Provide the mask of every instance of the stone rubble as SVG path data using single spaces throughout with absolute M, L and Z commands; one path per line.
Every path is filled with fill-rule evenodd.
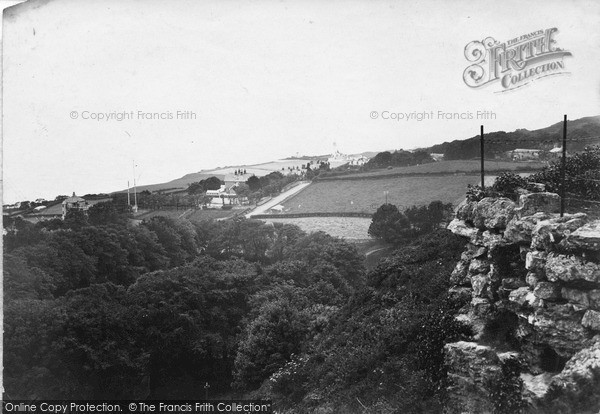
M 475 332 L 475 342 L 459 342 L 447 344 L 445 350 L 449 379 L 449 394 L 448 413 L 468 413 L 493 412 L 483 384 L 501 368 L 498 338 L 490 341 L 490 329 L 500 310 L 512 314 L 511 335 L 519 344 L 522 365 L 523 396 L 534 412 L 545 412 L 551 404 L 563 407 L 563 412 L 576 412 L 569 407 L 576 398 L 578 406 L 598 413 L 600 408 L 600 220 L 590 221 L 585 213 L 559 215 L 560 197 L 554 193 L 541 192 L 521 195 L 518 204 L 506 198 L 485 198 L 478 202 L 465 200 L 457 208 L 455 218 L 447 228 L 468 240 L 467 247 L 451 276 L 452 294 L 471 298 L 470 305 L 464 308 L 458 319 L 470 323 Z M 588 395 L 591 389 L 597 390 L 595 395 Z

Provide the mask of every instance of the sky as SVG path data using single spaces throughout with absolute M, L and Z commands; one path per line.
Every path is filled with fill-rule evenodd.
M 345 1 L 287 0 L 191 0 L 32 0 L 4 10 L 3 25 L 3 203 L 54 197 L 60 194 L 109 192 L 124 189 L 135 175 L 138 185 L 166 182 L 189 173 L 221 166 L 259 163 L 290 156 L 327 154 L 336 149 L 344 153 L 416 148 L 477 135 L 482 123 L 487 131 L 542 128 L 561 121 L 565 113 L 571 119 L 600 114 L 600 30 L 600 3 L 596 1 L 541 0 L 521 1 L 450 1 L 349 0 Z M 463 72 L 471 63 L 465 57 L 465 45 L 491 37 L 502 42 L 548 28 L 556 28 L 555 45 L 573 54 L 564 58 L 564 74 L 536 79 L 522 87 L 503 92 L 499 82 L 472 89 L 463 81 Z M 434 113 L 433 117 L 418 121 L 401 114 Z M 471 114 L 471 119 L 446 119 L 446 113 Z M 491 111 L 495 119 L 476 119 L 477 111 Z

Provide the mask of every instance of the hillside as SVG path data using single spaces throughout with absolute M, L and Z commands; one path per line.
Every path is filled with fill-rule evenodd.
M 500 153 L 518 148 L 531 148 L 550 149 L 556 146 L 560 146 L 562 141 L 562 121 L 538 130 L 518 129 L 512 132 L 499 131 L 486 133 L 485 156 L 491 158 Z M 328 155 L 313 156 L 291 157 L 284 159 L 259 164 L 228 166 L 191 173 L 167 182 L 147 185 L 138 186 L 139 191 L 152 191 L 172 189 L 185 189 L 191 183 L 215 176 L 221 179 L 239 169 L 244 169 L 249 173 L 260 177 L 275 171 L 280 171 L 289 167 L 300 167 L 308 160 L 321 160 L 326 159 Z M 586 145 L 600 144 L 600 116 L 594 116 L 568 121 L 568 151 L 582 151 Z M 429 153 L 445 153 L 445 160 L 467 160 L 479 157 L 479 135 L 469 138 L 448 142 L 421 149 Z M 370 158 L 374 157 L 379 153 L 371 151 L 366 151 L 359 154 Z M 460 167 L 450 171 L 466 171 Z M 125 189 L 116 192 L 126 192 Z M 427 169 L 429 167 L 418 167 Z
M 241 169 L 246 170 L 247 173 L 255 175 L 259 177 L 267 175 L 274 171 L 281 171 L 283 167 L 286 171 L 290 167 L 294 168 L 299 167 L 306 163 L 306 159 L 296 158 L 272 161 L 259 164 L 226 166 L 213 169 L 199 171 L 199 172 L 187 174 L 182 177 L 167 182 L 147 185 L 142 185 L 137 187 L 138 191 L 142 191 L 147 190 L 152 192 L 160 190 L 181 189 L 187 188 L 189 184 L 203 180 L 213 176 L 215 176 L 223 181 L 227 175 L 233 175 L 236 170 Z M 123 189 L 116 192 L 126 192 L 128 189 Z M 317 157 L 306 158 L 312 160 Z
M 503 152 L 519 148 L 551 149 L 556 146 L 561 146 L 563 123 L 559 122 L 548 127 L 536 130 L 518 129 L 512 132 L 497 131 L 485 134 L 485 156 L 490 157 Z M 600 144 L 600 116 L 592 116 L 567 122 L 567 151 L 582 151 L 587 145 Z M 479 135 L 466 139 L 446 142 L 424 149 L 431 153 L 445 153 L 445 159 L 450 160 L 475 158 L 480 156 Z

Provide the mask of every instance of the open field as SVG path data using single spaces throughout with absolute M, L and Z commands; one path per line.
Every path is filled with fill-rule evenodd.
M 397 167 L 389 169 L 384 169 L 367 172 L 328 177 L 320 180 L 337 179 L 341 179 L 345 180 L 363 178 L 376 178 L 388 176 L 399 176 L 403 174 L 452 174 L 458 172 L 474 173 L 480 171 L 480 160 L 451 160 L 449 161 L 441 161 L 413 166 L 401 167 Z M 535 170 L 543 167 L 545 163 L 537 161 L 527 162 L 517 162 L 494 160 L 485 160 L 485 170 L 490 172 Z
M 396 205 L 401 209 L 416 205 L 423 205 L 435 200 L 456 204 L 464 199 L 467 184 L 477 184 L 480 176 L 474 175 L 445 175 L 432 177 L 422 176 L 383 178 L 377 179 L 330 181 L 315 182 L 293 197 L 284 202 L 284 213 L 339 212 L 355 212 L 374 213 L 380 205 L 385 202 L 384 190 L 388 192 L 387 198 L 388 202 Z
M 368 230 L 371 223 L 371 218 L 343 217 L 307 217 L 305 218 L 275 218 L 263 219 L 267 222 L 292 224 L 297 226 L 308 233 L 319 231 L 323 231 L 335 237 L 344 238 L 350 240 L 362 240 L 369 239 Z

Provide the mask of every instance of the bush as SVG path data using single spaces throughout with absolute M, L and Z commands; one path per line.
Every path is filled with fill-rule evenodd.
M 579 197 L 591 200 L 600 200 L 600 146 L 589 146 L 582 153 L 578 153 L 567 157 L 565 167 L 565 186 L 569 193 Z M 529 182 L 537 182 L 545 184 L 548 191 L 559 192 L 561 188 L 562 174 L 562 166 L 561 161 L 557 161 L 539 172 L 528 177 Z
M 528 189 L 529 185 L 527 178 L 522 177 L 517 174 L 510 172 L 504 172 L 496 178 L 494 183 L 491 188 L 491 191 L 501 197 L 505 197 L 509 198 L 513 200 L 517 200 L 519 195 L 518 190 L 521 189 Z

